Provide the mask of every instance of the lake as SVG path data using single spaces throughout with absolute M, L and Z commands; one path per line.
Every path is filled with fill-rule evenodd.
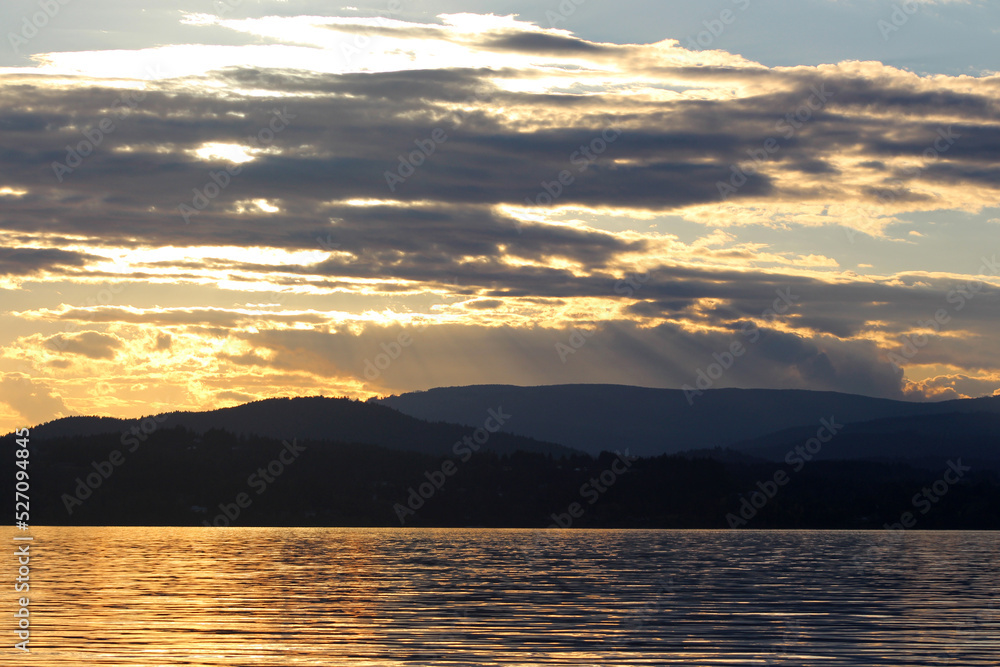
M 1000 646 L 1000 534 L 985 532 L 730 531 L 263 528 L 109 528 L 39 527 L 25 533 L 4 529 L 8 546 L 14 536 L 31 535 L 31 654 L 14 650 L 14 614 L 6 613 L 0 665 L 359 665 L 997 665 Z M 17 609 L 12 586 L 17 558 L 7 557 L 3 604 L 7 612 Z

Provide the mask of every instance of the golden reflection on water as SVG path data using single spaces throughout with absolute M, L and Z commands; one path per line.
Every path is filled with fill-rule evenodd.
M 932 533 L 913 531 L 894 538 L 882 533 L 823 531 L 595 531 L 212 528 L 41 527 L 31 529 L 31 654 L 13 650 L 16 593 L 4 595 L 7 646 L 0 652 L 0 665 L 381 665 L 804 665 L 997 665 L 1000 654 L 1000 537 L 992 533 Z M 15 530 L 0 533 L 9 546 Z

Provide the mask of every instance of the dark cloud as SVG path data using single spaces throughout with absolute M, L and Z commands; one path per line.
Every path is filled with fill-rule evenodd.
M 1000 147 L 1000 129 L 985 117 L 974 125 L 957 114 L 996 109 L 990 94 L 936 95 L 898 88 L 889 96 L 878 87 L 837 74 L 805 78 L 767 70 L 729 71 L 727 76 L 784 82 L 795 89 L 736 100 L 671 101 L 654 110 L 594 96 L 560 96 L 502 92 L 487 82 L 485 70 L 465 69 L 338 75 L 320 75 L 284 70 L 230 69 L 221 76 L 231 84 L 317 94 L 312 97 L 218 97 L 199 93 L 150 91 L 131 114 L 115 121 L 115 130 L 59 184 L 51 164 L 67 160 L 67 147 L 85 141 L 80 128 L 97 127 L 123 92 L 117 89 L 33 87 L 0 103 L 0 112 L 17 130 L 0 136 L 0 175 L 5 183 L 31 191 L 11 201 L 0 221 L 2 228 L 19 231 L 38 230 L 43 222 L 51 233 L 91 234 L 96 241 L 198 244 L 232 240 L 233 202 L 254 197 L 282 200 L 282 227 L 241 219 L 240 232 L 249 241 L 285 246 L 327 228 L 325 201 L 354 198 L 397 198 L 474 206 L 549 200 L 545 184 L 559 192 L 555 203 L 659 209 L 722 201 L 717 183 L 730 180 L 733 164 L 744 163 L 771 138 L 781 144 L 760 173 L 751 174 L 733 197 L 845 196 L 831 178 L 825 191 L 782 193 L 769 174 L 788 168 L 813 176 L 837 174 L 831 159 L 850 147 L 872 157 L 863 163 L 874 167 L 885 157 L 910 156 L 917 160 L 934 143 L 944 122 L 930 122 L 925 115 L 956 114 L 951 131 L 961 135 L 938 162 L 925 167 L 915 178 L 949 185 L 969 179 L 994 188 L 999 180 L 990 161 Z M 207 162 L 186 154 L 208 141 L 244 143 L 267 127 L 277 109 L 294 117 L 270 144 L 276 152 L 258 155 L 186 226 L 176 210 L 227 164 L 223 161 Z M 395 172 L 437 128 L 449 137 L 404 181 L 390 189 L 384 174 Z M 825 86 L 831 98 L 788 138 L 777 125 L 802 105 L 814 86 Z M 513 105 L 554 123 L 527 130 L 487 110 Z M 479 110 L 459 118 L 448 105 L 470 100 Z M 893 201 L 923 201 L 924 194 L 901 191 Z M 853 194 L 875 200 L 881 191 L 873 184 Z M 558 117 L 561 100 L 580 109 L 570 117 Z M 869 118 L 856 110 L 881 105 L 885 115 Z M 603 141 L 612 126 L 623 131 L 613 142 Z M 592 146 L 603 147 L 591 160 L 582 152 Z M 556 182 L 564 170 L 573 178 L 567 186 Z M 711 78 L 713 68 L 695 68 L 702 77 Z M 906 116 L 885 116 L 896 108 L 908 110 Z M 174 147 L 172 153 L 156 149 L 166 143 Z M 24 108 L 46 109 L 30 116 Z
M 168 333 L 162 333 L 157 335 L 155 348 L 158 350 L 170 350 L 172 346 L 172 336 Z
M 72 251 L 66 251 L 54 248 L 22 248 L 0 247 L 0 275 L 27 276 L 37 274 L 43 271 L 55 271 L 61 269 L 81 267 L 100 258 L 90 254 Z
M 619 52 L 619 47 L 599 45 L 574 37 L 544 33 L 522 32 L 495 35 L 487 34 L 480 44 L 481 48 L 526 53 L 534 53 L 568 55 L 588 55 Z
M 241 403 L 249 402 L 257 399 L 257 397 L 246 393 L 233 391 L 218 391 L 215 395 L 219 400 L 237 401 Z
M 262 353 L 226 357 L 235 364 L 275 369 L 310 371 L 333 378 L 349 376 L 366 382 L 373 390 L 400 391 L 404 388 L 498 383 L 539 384 L 587 382 L 598 376 L 607 382 L 662 387 L 696 386 L 700 371 L 704 372 L 739 341 L 744 351 L 711 386 L 719 387 L 803 388 L 902 398 L 902 372 L 880 356 L 878 348 L 870 341 L 843 341 L 830 336 L 806 338 L 765 328 L 756 329 L 753 337 L 740 333 L 692 333 L 669 324 L 645 329 L 628 322 L 606 323 L 580 338 L 574 329 L 558 329 L 438 325 L 426 328 L 368 327 L 356 334 L 289 331 L 239 335 Z M 381 344 L 395 341 L 402 332 L 409 334 L 414 342 L 389 362 L 377 358 L 384 350 Z
M 476 310 L 491 310 L 497 308 L 503 304 L 503 300 L 491 299 L 481 299 L 472 301 L 465 304 L 465 307 Z
M 71 354 L 76 354 L 93 359 L 114 359 L 115 351 L 122 348 L 123 344 L 121 340 L 115 336 L 93 331 L 84 331 L 76 333 L 57 334 L 42 341 L 51 349 Z

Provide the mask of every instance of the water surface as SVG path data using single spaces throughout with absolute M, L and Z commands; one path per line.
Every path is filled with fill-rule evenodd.
M 100 528 L 32 528 L 30 655 L 13 650 L 14 625 L 0 631 L 9 644 L 0 653 L 0 664 L 47 665 L 358 665 L 996 665 L 1000 654 L 1000 534 L 979 532 L 730 531 L 570 531 L 470 529 Z M 15 594 L 8 593 L 2 603 L 12 612 Z M 14 531 L 3 531 L 8 546 Z

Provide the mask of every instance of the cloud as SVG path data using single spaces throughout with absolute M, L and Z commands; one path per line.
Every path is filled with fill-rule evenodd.
M 62 268 L 61 273 L 65 273 L 69 268 L 81 267 L 88 263 L 100 259 L 97 256 L 85 253 L 61 250 L 56 248 L 23 248 L 1 247 L 0 252 L 0 275 L 29 276 L 45 271 L 55 271 Z
M 715 354 L 725 354 L 734 342 L 743 342 L 745 350 L 713 387 L 807 388 L 901 398 L 902 371 L 880 357 L 878 346 L 866 341 L 842 341 L 830 336 L 803 337 L 761 327 L 753 341 L 738 332 L 690 332 L 669 324 L 644 329 L 627 322 L 614 322 L 590 329 L 582 344 L 570 343 L 574 329 L 439 325 L 422 329 L 368 326 L 356 333 L 323 334 L 318 332 L 276 331 L 240 336 L 257 352 L 227 359 L 239 365 L 288 371 L 295 369 L 331 378 L 352 378 L 365 382 L 371 392 L 393 392 L 415 387 L 451 386 L 473 383 L 549 384 L 587 382 L 598 376 L 605 382 L 676 388 L 697 382 L 698 372 L 716 362 Z M 413 340 L 407 347 L 395 346 L 401 333 Z
M 107 107 L 123 93 L 96 80 L 85 87 L 52 77 L 8 75 L 10 83 L 32 83 L 32 87 L 0 104 L 0 119 L 34 118 L 3 138 L 10 183 L 33 193 L 16 201 L 19 216 L 5 224 L 26 232 L 61 211 L 53 231 L 90 235 L 97 241 L 199 244 L 229 236 L 235 202 L 255 198 L 283 201 L 290 234 L 276 234 L 265 219 L 243 219 L 250 238 L 283 245 L 327 230 L 326 202 L 369 198 L 484 206 L 524 204 L 568 170 L 574 182 L 559 188 L 558 205 L 684 212 L 692 207 L 728 203 L 747 206 L 770 202 L 793 206 L 853 199 L 877 212 L 981 208 L 996 202 L 997 180 L 991 160 L 1000 146 L 1000 126 L 996 125 L 997 89 L 992 77 L 920 77 L 875 63 L 781 69 L 658 66 L 656 75 L 690 89 L 685 96 L 650 87 L 646 64 L 662 60 L 664 46 L 630 46 L 633 57 L 620 72 L 606 68 L 552 71 L 513 60 L 508 68 L 451 67 L 340 74 L 273 68 L 231 67 L 208 76 L 223 86 L 263 91 L 264 95 L 211 95 L 184 77 L 148 84 L 137 110 L 116 122 L 98 152 L 58 183 L 50 165 L 68 160 L 66 147 L 87 141 L 80 131 L 108 118 Z M 226 163 L 192 157 L 206 143 L 245 145 L 271 122 L 274 108 L 295 116 L 264 153 L 257 153 L 196 218 L 198 225 L 177 225 L 178 209 Z M 391 192 L 385 178 L 437 127 L 449 137 L 406 181 Z M 559 34 L 515 27 L 501 37 L 508 48 L 544 41 L 591 44 Z M 590 160 L 584 153 L 610 127 L 620 127 L 622 135 Z M 717 185 L 734 180 L 744 183 L 725 201 Z M 538 80 L 538 90 L 510 90 L 508 82 Z M 753 166 L 768 140 L 778 148 Z M 824 224 L 851 224 L 851 219 L 826 216 Z M 490 34 L 478 37 L 482 49 L 500 38 Z M 680 58 L 685 49 L 675 46 L 665 51 Z M 113 214 L 94 215 L 98 203 Z M 633 90 L 637 96 L 623 97 L 618 90 Z M 463 102 L 475 108 L 460 114 Z
M 508 17 L 455 14 L 437 24 L 358 18 L 295 16 L 231 20 L 189 15 L 185 27 L 257 42 L 251 45 L 178 44 L 159 50 L 46 55 L 35 70 L 0 71 L 0 238 L 0 273 L 38 290 L 7 314 L 16 325 L 4 343 L 9 358 L 42 339 L 51 349 L 32 358 L 60 381 L 69 405 L 90 407 L 83 377 L 96 359 L 116 368 L 110 390 L 145 373 L 177 391 L 170 399 L 187 405 L 331 386 L 358 393 L 486 381 L 517 383 L 612 381 L 678 387 L 739 337 L 738 324 L 754 321 L 768 331 L 718 383 L 728 386 L 789 386 L 895 397 L 988 389 L 987 385 L 911 382 L 886 357 L 916 332 L 928 339 L 903 370 L 921 378 L 937 365 L 971 377 L 1000 370 L 995 333 L 1000 277 L 992 272 L 975 298 L 963 297 L 980 261 L 922 253 L 941 236 L 920 217 L 932 212 L 957 224 L 996 205 L 1000 182 L 1000 76 L 921 76 L 874 61 L 771 68 L 723 51 L 693 52 L 670 40 L 647 44 L 604 44 Z M 426 332 L 375 380 L 364 377 L 365 365 L 400 333 L 426 323 Z M 135 284 L 115 305 L 66 305 L 76 284 Z M 572 325 L 597 334 L 563 363 L 554 347 L 573 334 Z M 796 294 L 795 306 L 776 322 L 762 319 L 781 289 Z M 138 62 L 171 56 L 169 76 L 134 78 Z M 55 322 L 73 322 L 105 331 L 25 335 Z M 893 235 L 908 238 L 912 256 L 883 252 Z M 942 308 L 951 320 L 936 332 L 920 328 Z M 367 45 L 349 58 L 340 50 L 345 41 Z M 857 240 L 840 228 L 865 231 Z
M 71 354 L 76 354 L 92 359 L 105 359 L 110 360 L 115 358 L 115 351 L 122 347 L 122 341 L 115 336 L 94 331 L 82 331 L 84 332 L 59 334 L 43 339 L 43 343 L 51 349 Z
M 5 374 L 0 380 L 0 401 L 8 405 L 20 414 L 22 418 L 26 420 L 25 426 L 32 426 L 64 416 L 68 416 L 72 413 L 65 405 L 61 397 L 53 394 L 51 389 L 23 375 L 16 374 Z
M 482 48 L 523 53 L 531 53 L 565 55 L 585 55 L 614 52 L 615 48 L 595 44 L 579 39 L 557 34 L 537 32 L 522 32 L 518 33 L 499 34 L 495 36 L 486 35 L 481 45 Z
M 907 397 L 928 400 L 942 400 L 968 398 L 1000 394 L 1000 373 L 987 376 L 973 377 L 961 374 L 953 375 L 941 375 L 917 381 L 907 381 L 904 391 Z
M 149 324 L 159 326 L 198 325 L 220 327 L 234 327 L 238 325 L 261 321 L 268 321 L 277 325 L 281 322 L 319 324 L 327 322 L 327 318 L 318 313 L 277 312 L 264 310 L 210 308 L 171 308 L 139 309 L 127 307 L 97 306 L 93 307 L 66 307 L 56 310 L 25 311 L 19 315 L 40 319 L 95 323 Z M 114 337 L 85 331 L 84 334 L 57 334 L 44 342 L 73 352 L 72 345 L 81 342 L 83 336 L 89 335 L 94 342 L 107 340 L 109 345 Z M 156 339 L 156 349 L 169 349 L 171 342 L 170 334 L 159 334 Z
M 253 395 L 240 392 L 230 391 L 221 391 L 216 394 L 216 398 L 220 400 L 237 402 L 241 404 L 257 400 L 258 397 Z

